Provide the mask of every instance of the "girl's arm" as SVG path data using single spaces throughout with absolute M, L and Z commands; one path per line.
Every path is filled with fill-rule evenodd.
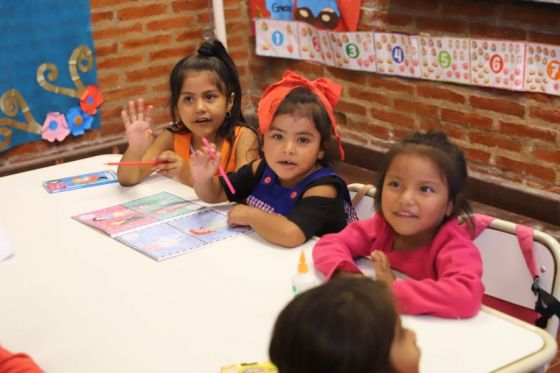
M 242 166 L 250 162 L 259 158 L 259 145 L 256 133 L 250 129 L 245 127 L 242 127 L 240 132 L 235 151 L 236 157 L 236 171 Z
M 218 177 L 214 176 L 219 166 L 222 153 L 216 152 L 214 144 L 210 144 L 210 149 L 204 147 L 191 154 L 190 161 L 190 168 L 192 177 L 193 187 L 198 197 L 203 201 L 209 203 L 215 203 L 227 201 L 227 196 L 219 181 Z M 210 156 L 211 152 L 215 155 L 212 157 Z
M 161 134 L 159 134 L 144 153 L 142 154 L 135 148 L 129 145 L 122 158 L 121 161 L 152 161 L 156 159 L 160 160 L 159 156 L 164 152 L 173 149 L 173 134 L 165 129 Z M 117 172 L 119 183 L 124 186 L 131 186 L 139 183 L 152 173 L 160 170 L 169 165 L 166 164 L 162 164 L 157 166 L 119 166 Z
M 270 213 L 263 210 L 245 205 L 235 205 L 230 211 L 228 215 L 228 224 L 232 226 L 243 225 L 251 226 L 262 238 L 271 243 L 290 248 L 298 246 L 305 242 L 305 236 L 301 229 L 294 223 L 289 220 L 284 216 Z
M 337 271 L 360 273 L 359 269 L 354 262 L 353 258 L 370 255 L 372 251 L 372 247 L 378 233 L 380 220 L 376 214 L 374 217 L 352 223 L 338 233 L 324 235 L 313 248 L 313 259 L 316 268 L 328 278 L 332 277 Z
M 0 347 L 0 372 L 11 373 L 40 373 L 44 371 L 35 364 L 35 363 L 28 355 L 21 353 L 12 353 L 4 348 Z
M 480 309 L 484 288 L 481 281 L 482 271 L 482 262 L 479 252 L 472 242 L 467 238 L 462 239 L 456 236 L 438 252 L 434 263 L 438 276 L 437 280 L 430 279 L 416 280 L 412 279 L 398 280 L 393 283 L 393 293 L 402 313 L 409 314 L 428 314 L 439 317 L 452 318 L 466 318 L 474 316 Z

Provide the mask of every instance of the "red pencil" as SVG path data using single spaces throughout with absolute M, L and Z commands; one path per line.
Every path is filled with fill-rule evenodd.
M 159 165 L 168 162 L 160 160 L 155 160 L 157 161 L 133 161 L 115 162 L 111 162 L 105 163 L 105 165 L 124 166 L 138 166 L 142 165 L 153 166 Z

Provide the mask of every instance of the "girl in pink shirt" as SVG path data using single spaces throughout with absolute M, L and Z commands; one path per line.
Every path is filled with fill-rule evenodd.
M 379 172 L 375 202 L 377 212 L 372 218 L 352 223 L 340 232 L 323 236 L 313 249 L 313 257 L 316 267 L 328 278 L 339 273 L 361 273 L 353 260 L 358 257 L 371 256 L 375 269 L 377 279 L 391 287 L 401 312 L 407 314 L 426 314 L 450 318 L 462 318 L 474 316 L 479 310 L 484 289 L 481 281 L 482 265 L 480 254 L 465 229 L 460 227 L 457 216 L 463 213 L 470 217 L 471 209 L 465 197 L 467 174 L 465 158 L 460 149 L 449 142 L 444 132 L 431 131 L 425 134 L 416 133 L 406 138 L 387 153 Z M 396 280 L 392 269 L 403 273 L 408 278 L 401 280 Z

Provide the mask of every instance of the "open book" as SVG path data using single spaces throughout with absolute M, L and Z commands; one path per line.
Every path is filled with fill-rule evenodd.
M 151 196 L 71 217 L 78 221 L 101 230 L 105 232 L 115 239 L 159 261 L 195 250 L 217 241 L 229 238 L 249 231 L 250 227 L 227 227 L 227 216 L 222 212 L 184 199 L 167 192 L 162 192 Z

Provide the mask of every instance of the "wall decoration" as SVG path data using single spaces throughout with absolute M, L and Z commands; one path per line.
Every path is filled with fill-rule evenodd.
M 518 42 L 497 40 L 475 39 L 471 39 L 471 84 L 476 85 L 510 89 L 511 90 L 523 90 L 523 77 L 525 46 L 525 42 Z
M 547 44 L 543 44 L 527 43 L 525 66 L 526 71 L 525 76 L 525 89 L 532 92 L 537 92 L 560 95 L 560 46 L 556 46 Z
M 421 78 L 426 79 L 444 81 L 466 84 L 470 84 L 470 47 L 469 40 L 465 38 L 435 37 L 430 37 L 420 36 L 419 40 L 420 46 Z
M 89 0 L 27 0 L 25 1 L 0 1 L 0 18 L 2 33 L 0 40 L 0 71 L 7 72 L 0 75 L 0 152 L 27 142 L 41 140 L 48 113 L 55 112 L 66 114 L 72 107 L 80 106 L 80 99 L 87 87 L 97 85 L 97 76 L 93 52 L 94 48 L 91 29 Z M 89 128 L 99 128 L 99 115 L 95 115 Z M 100 104 L 99 96 L 92 104 Z M 82 134 L 78 131 L 72 134 Z
M 256 55 L 308 60 L 340 68 L 398 76 L 433 80 L 520 91 L 539 92 L 560 96 L 560 46 L 519 41 L 466 38 L 419 36 L 380 32 L 337 32 L 320 30 L 306 23 L 263 19 L 255 19 L 259 26 L 256 35 Z

